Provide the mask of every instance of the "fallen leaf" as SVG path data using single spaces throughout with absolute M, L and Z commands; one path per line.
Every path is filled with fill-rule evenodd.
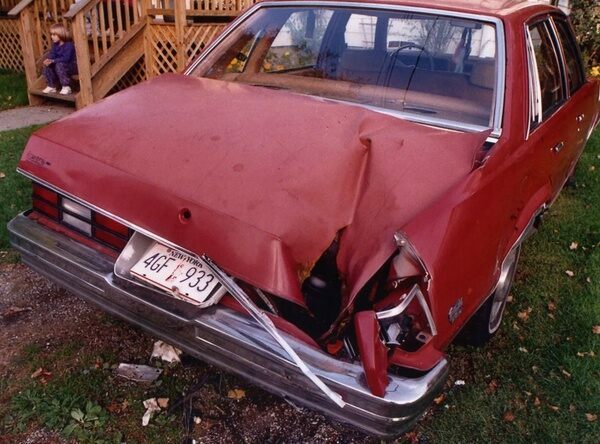
M 509 294 L 506 299 L 506 302 L 510 303 L 513 302 L 513 298 L 514 299 L 512 294 Z
M 442 394 L 435 398 L 434 397 L 434 402 L 436 405 L 440 405 L 441 404 L 445 401 L 446 397 L 446 395 L 442 393 Z
M 572 242 L 569 247 L 570 250 L 576 250 L 578 247 L 578 243 L 576 242 Z
M 565 273 L 570 277 L 574 277 L 575 273 L 574 272 L 570 270 L 566 270 Z
M 117 414 L 121 412 L 121 404 L 114 402 L 110 404 L 105 408 L 110 412 L 108 413 Z
M 43 370 L 41 367 L 32 373 L 30 377 L 33 379 L 34 379 L 42 375 L 43 371 Z
M 547 305 L 549 311 L 554 312 L 556 309 L 556 305 L 553 301 L 549 301 Z
M 568 379 L 569 379 L 573 376 L 570 373 L 563 369 L 561 371 L 564 376 Z
M 6 174 L 4 172 L 0 172 L 0 179 L 2 179 L 6 177 Z
M 159 398 L 158 397 L 157 402 L 160 408 L 165 409 L 167 408 L 169 402 L 169 398 Z
M 542 404 L 541 403 L 540 399 L 536 396 L 534 400 L 534 406 L 538 407 Z
M 496 380 L 492 379 L 488 384 L 488 385 L 485 390 L 486 394 L 492 394 L 496 392 L 498 385 Z
M 539 369 L 537 366 L 532 366 L 532 371 L 535 373 L 537 373 Z
M 585 416 L 587 421 L 590 422 L 595 422 L 597 420 L 597 416 L 596 414 L 586 413 Z
M 557 406 L 551 405 L 549 404 L 548 406 L 551 410 L 555 412 L 559 411 L 559 407 Z
M 587 283 L 591 283 L 592 282 L 590 277 L 587 277 L 586 280 Z
M 574 412 L 576 409 L 576 407 L 572 404 L 570 404 L 569 407 L 569 412 Z
M 600 325 L 595 325 L 594 327 L 593 325 L 592 332 L 595 334 L 600 334 Z
M 454 384 L 454 385 L 458 386 L 462 386 L 465 385 L 465 381 L 463 380 L 456 380 Z
M 510 411 L 506 411 L 503 416 L 504 421 L 511 422 L 512 422 L 516 419 L 515 418 L 514 414 Z
M 32 307 L 21 307 L 11 306 L 6 308 L 1 312 L 0 313 L 0 317 L 6 319 L 8 319 L 16 316 L 21 313 L 32 310 Z
M 528 350 L 524 347 L 519 347 L 518 349 L 519 351 L 524 353 L 528 353 Z
M 194 419 L 194 423 L 196 424 L 200 424 L 202 421 L 203 420 L 199 417 L 195 416 Z
M 245 397 L 245 391 L 241 389 L 234 389 L 228 391 L 228 397 L 231 399 L 239 400 Z
M 530 314 L 531 309 L 529 309 L 517 313 L 518 318 L 523 321 L 525 322 L 528 321 L 529 317 L 529 312 Z

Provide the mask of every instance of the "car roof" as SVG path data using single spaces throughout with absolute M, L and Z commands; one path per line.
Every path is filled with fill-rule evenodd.
M 342 2 L 347 3 L 370 4 L 383 4 L 427 8 L 493 16 L 507 16 L 525 12 L 528 8 L 532 15 L 537 12 L 552 10 L 560 11 L 558 9 L 550 6 L 548 2 L 532 0 L 485 0 L 481 1 L 469 0 L 424 0 L 422 1 L 414 0 L 318 0 L 334 3 L 338 3 Z M 263 2 L 275 1 L 285 3 L 291 0 L 263 0 Z M 310 3 L 311 0 L 300 0 Z

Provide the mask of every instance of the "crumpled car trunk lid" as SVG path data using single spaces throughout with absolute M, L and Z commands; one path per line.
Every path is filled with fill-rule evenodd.
M 482 146 L 487 134 L 468 134 L 424 126 L 353 106 L 296 94 L 240 84 L 168 74 L 110 97 L 33 134 L 20 161 L 20 168 L 83 200 L 190 251 L 207 255 L 231 274 L 251 284 L 304 306 L 300 285 L 322 253 L 342 230 L 337 266 L 345 280 L 345 295 L 347 303 L 394 251 L 393 233 L 472 169 L 474 153 Z M 188 221 L 178 217 L 184 208 L 192 213 Z

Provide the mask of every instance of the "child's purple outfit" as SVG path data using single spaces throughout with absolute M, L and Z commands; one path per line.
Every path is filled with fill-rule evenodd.
M 43 74 L 47 82 L 48 86 L 57 87 L 60 83 L 60 86 L 70 86 L 70 77 L 77 73 L 75 50 L 73 43 L 69 41 L 61 44 L 58 42 L 53 44 L 48 59 L 53 60 L 53 63 L 43 68 Z

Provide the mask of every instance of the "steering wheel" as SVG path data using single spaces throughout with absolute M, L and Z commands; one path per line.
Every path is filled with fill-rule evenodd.
M 400 46 L 400 47 L 393 51 L 392 56 L 392 61 L 398 58 L 401 64 L 405 66 L 414 68 L 419 62 L 422 55 L 426 56 L 429 62 L 429 68 L 432 72 L 434 69 L 434 61 L 432 56 L 430 52 L 425 49 L 425 47 L 410 42 Z M 413 49 L 417 49 L 421 51 L 421 53 L 417 59 L 416 64 L 407 64 L 402 61 L 399 57 L 399 52 L 407 50 L 411 50 Z

